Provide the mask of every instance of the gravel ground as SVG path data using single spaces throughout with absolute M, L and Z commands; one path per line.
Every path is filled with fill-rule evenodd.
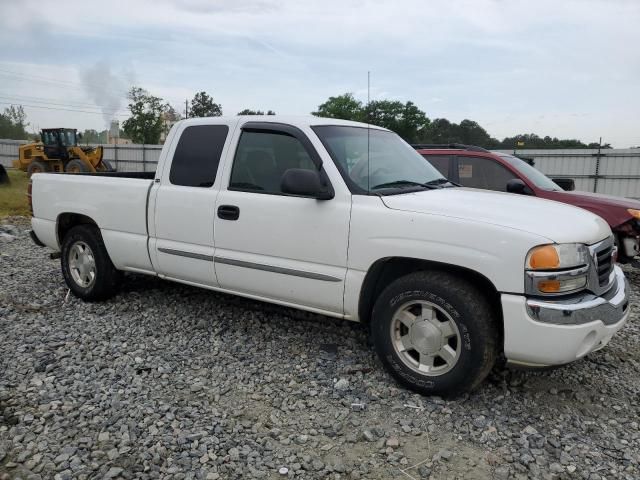
M 14 230 L 5 226 L 0 245 L 0 478 L 137 478 L 214 479 L 277 478 L 386 479 L 451 478 L 490 479 L 523 478 L 640 479 L 640 325 L 637 314 L 609 347 L 561 369 L 533 372 L 497 369 L 478 391 L 452 401 L 418 396 L 401 388 L 386 374 L 368 345 L 366 331 L 360 325 L 306 314 L 140 276 L 127 276 L 122 294 L 107 303 L 86 304 L 67 294 L 57 260 L 50 259 L 48 250 L 34 247 L 26 234 L 27 225 L 13 218 Z M 640 273 L 628 271 L 633 287 L 633 305 L 637 301 Z

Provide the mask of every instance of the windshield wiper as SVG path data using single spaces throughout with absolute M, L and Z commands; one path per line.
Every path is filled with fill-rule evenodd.
M 450 185 L 461 186 L 445 178 L 439 178 L 427 182 L 424 184 L 429 185 L 437 186 L 439 185 L 443 185 L 447 183 L 452 184 Z
M 395 180 L 397 181 L 388 182 L 376 185 L 370 189 L 372 190 L 388 188 L 399 188 L 404 186 L 409 187 L 423 187 L 431 189 L 437 188 L 437 186 L 433 184 L 426 183 L 422 183 L 406 180 Z

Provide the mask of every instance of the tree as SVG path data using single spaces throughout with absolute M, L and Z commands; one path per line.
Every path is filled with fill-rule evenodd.
M 91 144 L 106 143 L 107 134 L 106 130 L 99 132 L 94 129 L 87 129 L 82 133 L 82 137 L 81 141 L 82 143 Z
M 28 139 L 29 135 L 25 128 L 29 125 L 26 121 L 26 115 L 22 106 L 11 105 L 10 107 L 5 108 L 4 112 L 0 114 L 0 138 L 5 138 L 9 139 L 22 140 Z
M 130 102 L 128 106 L 132 116 L 123 122 L 123 127 L 124 132 L 134 143 L 155 144 L 159 143 L 163 127 L 163 114 L 166 108 L 166 105 L 161 98 L 152 95 L 145 90 L 139 87 L 132 87 L 128 95 Z
M 240 112 L 236 115 L 265 115 L 264 111 L 258 110 L 245 109 Z M 267 115 L 274 115 L 276 114 L 273 110 L 268 110 L 266 114 Z
M 408 142 L 416 142 L 422 133 L 428 126 L 430 122 L 425 113 L 418 108 L 413 102 L 409 101 L 404 104 L 399 101 L 380 100 L 371 102 L 364 110 L 364 116 L 363 120 L 369 123 L 386 128 L 395 132 Z
M 171 122 L 179 121 L 180 120 L 180 116 L 177 111 L 173 106 L 168 103 L 165 105 L 165 109 L 163 113 L 164 115 L 164 119 Z
M 352 93 L 347 93 L 334 97 L 329 97 L 329 99 L 318 107 L 317 111 L 311 114 L 315 116 L 340 119 L 358 121 L 364 120 L 364 111 L 362 102 L 355 99 Z
M 499 146 L 506 149 L 521 148 L 539 149 L 556 148 L 588 148 L 588 145 L 576 139 L 559 139 L 556 137 L 544 136 L 546 137 L 541 137 L 533 133 L 522 134 L 504 138 Z M 518 145 L 518 143 L 523 143 L 523 146 Z
M 601 145 L 597 142 L 592 142 L 587 145 L 587 148 L 591 149 L 595 149 L 599 148 L 604 149 L 609 149 L 613 148 L 610 143 L 605 143 Z
M 194 98 L 191 101 L 190 111 L 188 113 L 188 117 L 213 117 L 222 115 L 222 109 L 221 105 L 214 102 L 213 98 L 203 91 L 202 91 L 195 94 Z

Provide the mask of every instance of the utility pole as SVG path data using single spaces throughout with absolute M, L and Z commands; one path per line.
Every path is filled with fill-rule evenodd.
M 188 118 L 189 118 L 188 115 L 188 99 L 185 99 L 185 119 Z

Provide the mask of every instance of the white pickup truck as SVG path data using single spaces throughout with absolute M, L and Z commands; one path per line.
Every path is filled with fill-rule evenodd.
M 621 269 L 615 265 L 616 250 L 609 226 L 600 218 L 584 210 L 553 201 L 458 187 L 452 184 L 393 132 L 359 123 L 313 117 L 267 117 L 199 118 L 178 122 L 168 136 L 154 174 L 36 174 L 31 178 L 33 240 L 61 252 L 62 273 L 71 292 L 85 300 L 102 300 L 115 295 L 123 271 L 136 272 L 368 324 L 380 360 L 401 383 L 424 394 L 455 394 L 478 386 L 500 356 L 515 364 L 535 367 L 565 364 L 603 347 L 629 318 L 629 288 Z

